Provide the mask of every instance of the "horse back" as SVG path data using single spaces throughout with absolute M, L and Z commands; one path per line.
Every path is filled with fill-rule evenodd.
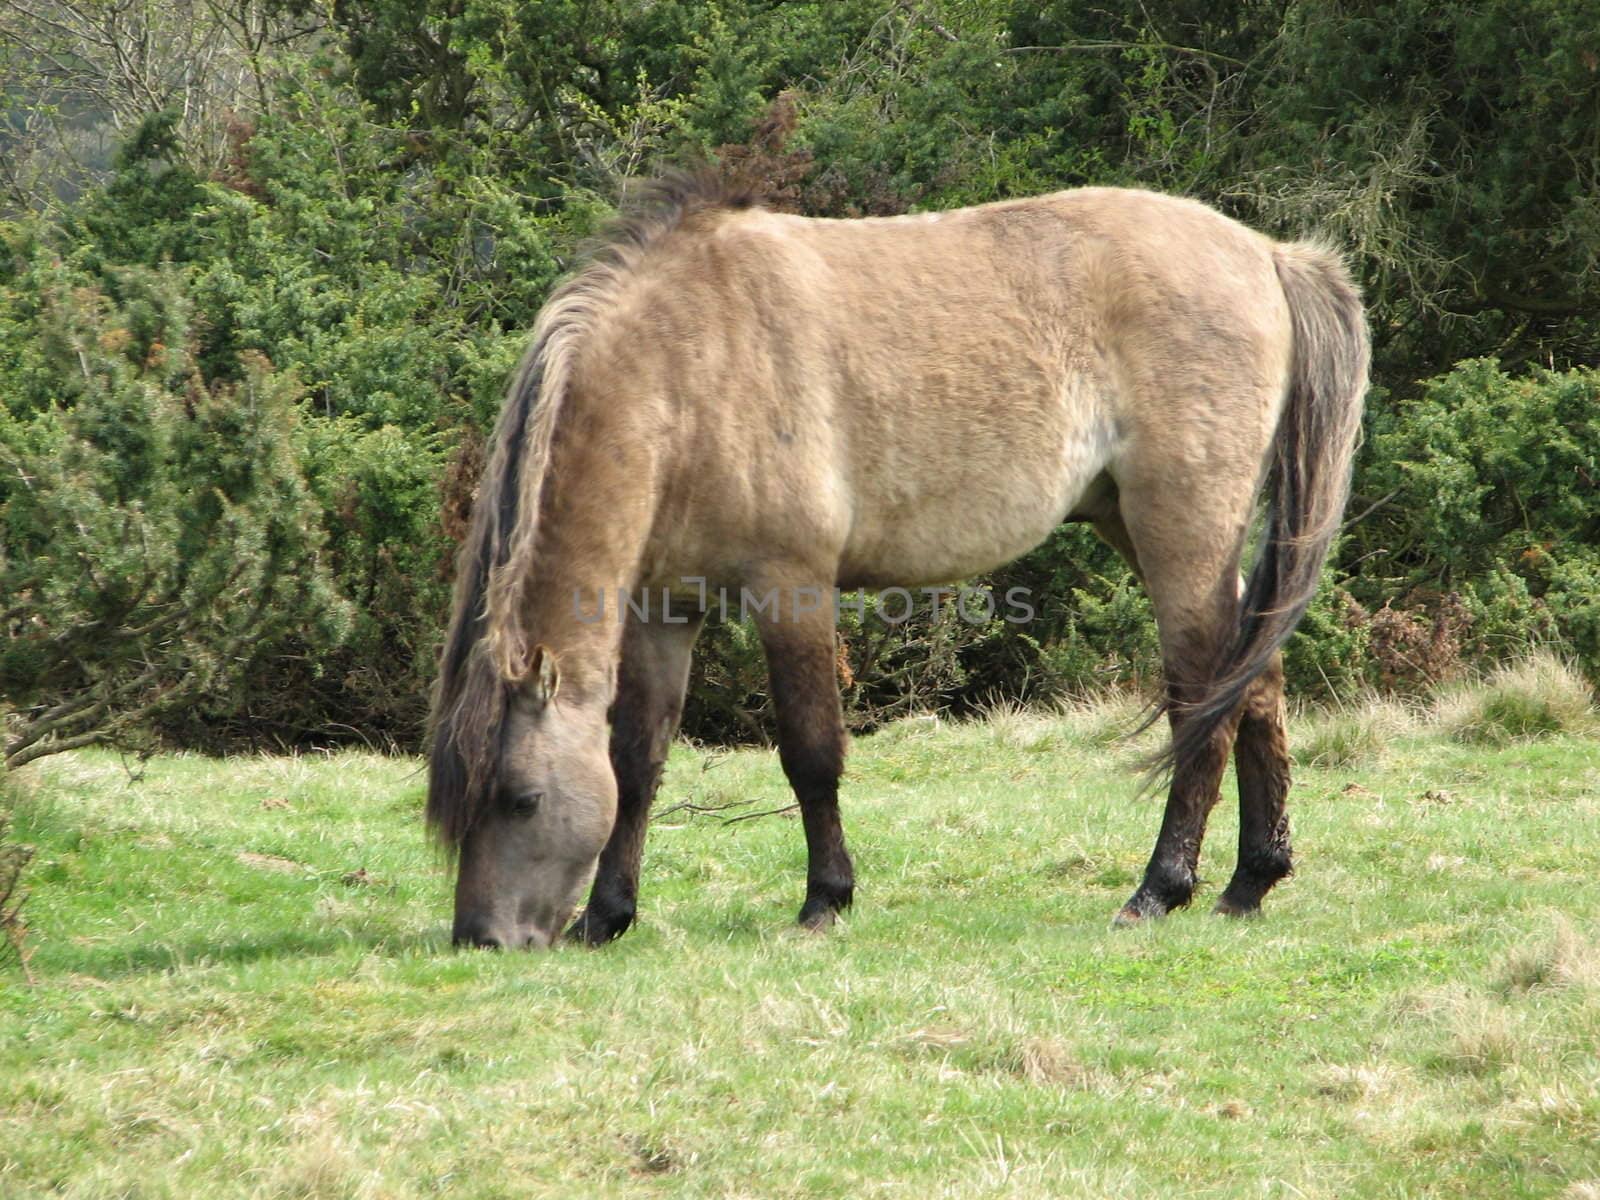
M 1268 240 L 1197 203 L 1132 190 L 1084 189 L 950 212 L 868 220 L 817 220 L 753 210 L 708 213 L 683 227 L 639 273 L 589 355 L 615 404 L 632 406 L 662 452 L 657 527 L 646 575 L 696 574 L 734 584 L 777 559 L 851 587 L 953 580 L 997 566 L 1042 541 L 1096 481 L 1123 468 L 1131 456 L 1203 459 L 1265 453 L 1288 371 L 1288 319 Z

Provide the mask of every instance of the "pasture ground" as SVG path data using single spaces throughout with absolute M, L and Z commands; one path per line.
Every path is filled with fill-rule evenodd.
M 1487 732 L 1461 716 L 1425 720 L 1387 706 L 1298 721 L 1294 813 L 1300 869 L 1253 922 L 1223 921 L 1207 912 L 1233 864 L 1232 798 L 1217 809 L 1197 906 L 1144 929 L 1112 930 L 1108 920 L 1135 883 L 1160 820 L 1158 800 L 1136 798 L 1135 758 L 1154 743 L 1122 741 L 1132 709 L 1099 707 L 1052 715 L 1005 712 L 965 725 L 915 718 L 855 743 L 845 811 L 860 878 L 857 910 L 829 937 L 792 931 L 805 867 L 797 819 L 724 820 L 788 802 L 772 753 L 675 751 L 647 855 L 641 926 L 602 952 L 565 948 L 545 957 L 448 950 L 449 877 L 422 838 L 417 763 L 362 754 L 240 759 L 158 757 L 132 779 L 116 755 L 84 752 L 38 763 L 10 781 L 18 837 L 39 847 L 30 875 L 34 984 L 0 975 L 0 1193 L 7 1197 L 1067 1196 L 1600 1198 L 1600 747 L 1588 718 L 1526 729 L 1495 709 Z

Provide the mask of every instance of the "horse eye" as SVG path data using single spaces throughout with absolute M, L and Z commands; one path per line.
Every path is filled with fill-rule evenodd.
M 543 798 L 543 792 L 527 792 L 512 797 L 509 807 L 512 815 L 523 818 L 531 817 L 537 812 Z

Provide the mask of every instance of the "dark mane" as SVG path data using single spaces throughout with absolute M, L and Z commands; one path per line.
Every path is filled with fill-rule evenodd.
M 624 246 L 641 251 L 650 243 L 679 226 L 689 215 L 706 210 L 737 210 L 760 206 L 762 198 L 750 187 L 729 180 L 710 167 L 693 170 L 673 170 L 649 179 L 632 181 L 623 184 L 619 212 L 595 240 L 580 251 L 585 265 L 601 260 Z
M 492 798 L 509 700 L 526 673 L 527 645 L 520 617 L 538 540 L 540 505 L 552 440 L 569 383 L 575 347 L 650 246 L 700 211 L 747 208 L 759 202 L 750 190 L 736 187 L 711 170 L 674 173 L 625 189 L 623 209 L 600 238 L 586 248 L 574 273 L 554 291 L 535 323 L 531 346 L 514 374 L 479 487 L 471 527 L 459 553 L 452 616 L 441 656 L 429 723 L 430 763 L 426 818 L 447 848 L 456 849 Z

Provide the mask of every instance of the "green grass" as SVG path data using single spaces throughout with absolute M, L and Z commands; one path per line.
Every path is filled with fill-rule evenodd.
M 354 754 L 227 760 L 163 756 L 132 780 L 114 755 L 83 753 L 39 763 L 15 778 L 17 836 L 40 848 L 30 874 L 34 986 L 0 975 L 0 1195 L 89 1197 L 746 1196 L 1600 1197 L 1600 742 L 1575 731 L 1502 744 L 1463 741 L 1418 718 L 1300 770 L 1293 802 L 1301 871 L 1273 894 L 1263 919 L 1235 923 L 1206 912 L 1231 868 L 1236 822 L 1230 801 L 1216 812 L 1197 906 L 1147 928 L 1113 931 L 1108 920 L 1135 883 L 1159 823 L 1159 802 L 1135 798 L 1138 745 L 1114 740 L 1127 714 L 1001 712 L 970 726 L 912 719 L 855 744 L 845 812 L 859 871 L 858 906 L 845 925 L 821 938 L 791 930 L 805 871 L 799 821 L 780 815 L 732 824 L 684 808 L 661 816 L 647 851 L 641 926 L 605 950 L 526 954 L 453 953 L 446 944 L 450 881 L 420 834 L 423 784 L 415 763 Z M 675 752 L 661 802 L 777 808 L 788 800 L 773 754 Z M 1303 719 L 1296 745 L 1318 744 L 1318 719 Z

